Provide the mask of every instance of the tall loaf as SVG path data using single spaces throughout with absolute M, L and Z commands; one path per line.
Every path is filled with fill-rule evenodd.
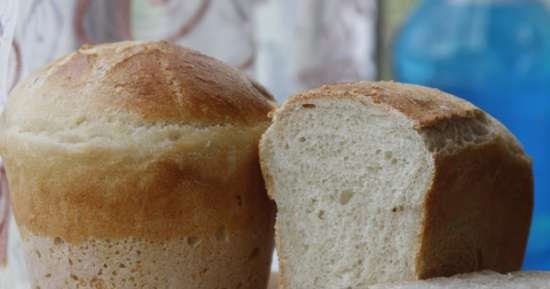
M 164 42 L 122 42 L 113 44 L 85 47 L 39 70 L 18 85 L 12 93 L 1 121 L 1 154 L 4 159 L 11 188 L 14 213 L 23 238 L 27 261 L 35 288 L 48 289 L 71 288 L 154 288 L 257 289 L 266 287 L 273 245 L 272 237 L 274 208 L 265 191 L 258 161 L 257 147 L 260 136 L 270 123 L 267 114 L 273 107 L 273 98 L 259 85 L 237 70 L 195 51 Z

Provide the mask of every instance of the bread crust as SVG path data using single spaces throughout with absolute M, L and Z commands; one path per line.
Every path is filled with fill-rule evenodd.
M 93 46 L 84 46 L 74 53 L 68 55 L 37 71 L 18 84 L 7 103 L 6 122 L 22 125 L 22 118 L 26 119 L 27 129 L 32 130 L 33 120 L 42 121 L 49 115 L 55 116 L 51 121 L 51 125 L 57 124 L 56 119 L 69 120 L 75 117 L 84 118 L 89 122 L 106 120 L 108 115 L 116 119 L 118 113 L 127 113 L 133 116 L 130 121 L 142 123 L 191 123 L 195 125 L 238 124 L 253 124 L 259 121 L 265 121 L 266 115 L 273 107 L 274 99 L 263 87 L 236 69 L 194 50 L 178 46 L 164 41 L 158 42 L 123 42 Z M 73 123 L 66 122 L 64 127 L 53 127 L 53 129 L 70 128 Z
M 371 105 L 371 103 L 382 104 L 405 115 L 414 122 L 417 129 L 420 129 L 433 126 L 441 122 L 451 119 L 473 118 L 481 116 L 484 114 L 481 110 L 469 103 L 458 98 L 435 89 L 414 85 L 383 81 L 379 82 L 362 81 L 353 83 L 343 83 L 331 85 L 326 85 L 319 88 L 304 92 L 292 97 L 280 108 L 276 114 L 284 113 L 284 110 L 297 103 L 301 103 L 310 99 L 325 98 L 350 98 L 358 100 L 367 105 Z
M 36 234 L 61 238 L 67 242 L 77 243 L 91 237 L 106 239 L 125 238 L 131 236 L 155 240 L 187 235 L 205 238 L 214 234 L 221 228 L 230 232 L 235 231 L 270 234 L 274 210 L 272 202 L 267 198 L 258 163 L 257 150 L 257 140 L 263 129 L 259 127 L 255 130 L 224 129 L 220 131 L 205 131 L 192 142 L 185 139 L 172 143 L 168 149 L 154 151 L 140 158 L 127 152 L 91 149 L 73 152 L 67 149 L 12 141 L 9 154 L 4 157 L 11 189 L 13 210 L 18 224 Z
M 533 178 L 530 164 L 523 159 L 511 155 L 503 141 L 497 137 L 493 141 L 479 145 L 466 147 L 462 151 L 451 154 L 436 154 L 435 159 L 435 174 L 431 189 L 426 196 L 424 222 L 419 253 L 417 259 L 417 276 L 421 279 L 451 275 L 488 269 L 502 273 L 520 270 L 522 264 L 530 226 L 533 203 Z
M 399 112 L 412 121 L 413 127 L 425 140 L 427 149 L 431 152 L 435 165 L 435 176 L 430 190 L 426 193 L 422 226 L 420 231 L 416 267 L 416 278 L 429 278 L 486 269 L 502 272 L 517 271 L 521 265 L 528 235 L 533 205 L 533 180 L 531 162 L 513 135 L 492 117 L 468 102 L 435 89 L 392 82 L 363 82 L 328 85 L 293 96 L 271 115 L 274 122 L 299 109 L 315 109 L 314 101 L 325 99 L 352 99 L 365 106 L 379 105 L 391 112 Z M 260 143 L 260 161 L 269 196 L 274 199 L 272 176 L 265 160 L 269 153 L 269 144 L 265 132 Z M 471 141 L 453 140 L 450 144 L 445 142 L 450 125 L 465 126 L 465 131 L 458 131 L 475 138 Z M 281 265 L 281 288 L 286 288 L 285 281 L 284 255 L 280 253 Z M 460 216 L 468 217 L 466 228 L 453 229 Z M 464 244 L 460 242 L 473 238 L 476 243 Z M 279 243 L 276 235 L 277 248 Z
M 86 46 L 38 71 L 18 85 L 9 99 L 2 121 L 2 153 L 8 169 L 13 196 L 14 211 L 19 225 L 35 233 L 77 242 L 89 237 L 112 238 L 132 236 L 157 239 L 192 232 L 209 236 L 225 223 L 227 230 L 268 232 L 267 228 L 272 221 L 273 206 L 266 196 L 257 161 L 257 141 L 269 122 L 267 114 L 273 107 L 273 98 L 259 85 L 240 72 L 216 60 L 189 49 L 165 42 L 123 42 L 96 46 Z M 75 134 L 76 142 L 62 135 Z M 168 126 L 172 131 L 168 134 L 164 132 Z M 145 137 L 137 137 L 144 130 Z

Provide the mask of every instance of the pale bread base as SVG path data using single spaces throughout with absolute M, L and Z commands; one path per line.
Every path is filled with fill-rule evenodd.
M 89 240 L 77 245 L 68 244 L 59 239 L 42 237 L 27 233 L 24 236 L 25 255 L 32 281 L 32 289 L 87 289 L 136 289 L 140 288 L 175 289 L 181 288 L 228 289 L 252 289 L 263 288 L 267 282 L 269 272 L 263 272 L 258 268 L 270 268 L 264 264 L 271 262 L 271 246 L 259 246 L 258 240 L 234 234 L 221 238 L 217 236 L 207 239 L 202 239 L 190 236 L 175 240 L 157 241 L 149 241 L 133 239 L 117 240 Z

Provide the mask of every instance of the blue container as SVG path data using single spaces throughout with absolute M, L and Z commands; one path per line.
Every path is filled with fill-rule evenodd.
M 550 9 L 543 1 L 529 0 L 425 0 L 402 28 L 394 45 L 394 72 L 397 80 L 435 87 L 467 99 L 490 113 L 504 123 L 521 141 L 529 155 L 533 158 L 535 175 L 535 209 L 524 269 L 541 269 L 550 270 Z

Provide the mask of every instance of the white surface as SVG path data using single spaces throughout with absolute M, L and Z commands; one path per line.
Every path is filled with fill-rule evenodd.
M 412 123 L 402 115 L 389 112 L 381 106 L 365 106 L 352 99 L 325 100 L 309 99 L 307 103 L 314 105 L 316 109 L 301 109 L 300 105 L 287 107 L 285 112 L 275 116 L 275 121 L 264 136 L 264 142 L 259 149 L 272 180 L 271 192 L 278 206 L 277 221 L 280 253 L 285 259 L 285 282 L 289 288 L 313 289 L 318 288 L 362 288 L 375 283 L 413 278 L 420 234 L 422 214 L 421 206 L 432 180 L 434 169 L 430 152 L 426 148 L 423 138 L 412 128 Z
M 438 278 L 427 280 L 407 282 L 372 286 L 370 289 L 550 289 L 550 272 L 516 272 L 508 274 L 500 274 L 488 271 L 474 273 L 459 275 L 447 278 Z

